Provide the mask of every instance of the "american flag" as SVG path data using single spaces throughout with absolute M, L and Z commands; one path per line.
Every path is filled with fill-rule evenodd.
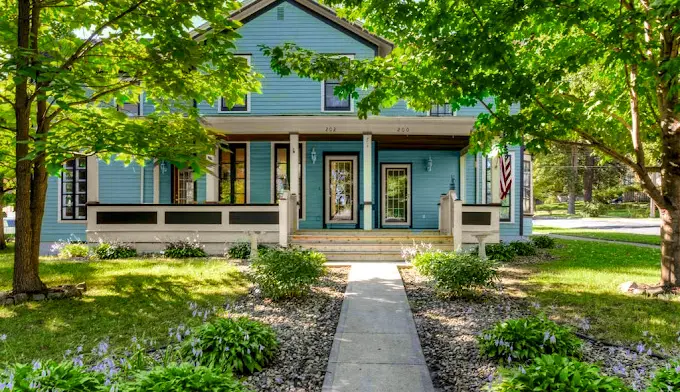
M 502 200 L 506 198 L 509 194 L 511 190 L 512 182 L 512 164 L 510 155 L 505 155 L 500 158 L 501 171 L 500 169 L 500 199 Z

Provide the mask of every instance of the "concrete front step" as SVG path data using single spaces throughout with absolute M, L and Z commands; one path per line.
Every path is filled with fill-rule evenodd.
M 346 244 L 326 242 L 313 243 L 303 242 L 294 242 L 294 244 L 305 249 L 311 249 L 323 252 L 335 252 L 358 251 L 369 253 L 378 252 L 401 252 L 402 246 L 398 244 L 380 243 L 355 243 L 350 246 Z M 445 251 L 453 251 L 453 243 L 448 244 L 433 244 L 433 248 Z M 406 243 L 404 247 L 410 246 L 412 244 Z

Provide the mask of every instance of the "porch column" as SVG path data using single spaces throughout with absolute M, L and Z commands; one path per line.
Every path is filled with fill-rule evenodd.
M 459 168 L 460 188 L 458 191 L 458 198 L 466 203 L 466 163 L 467 151 L 461 151 Z
M 293 209 L 299 214 L 298 208 L 299 210 L 301 192 L 300 175 L 300 166 L 301 158 L 299 148 L 299 136 L 296 132 L 289 135 L 290 161 L 289 165 L 290 169 L 290 174 L 289 185 L 291 193 L 297 196 L 293 199 L 296 204 Z M 298 228 L 296 222 L 294 230 Z
M 87 171 L 87 202 L 98 203 L 99 201 L 99 161 L 96 155 L 86 157 Z
M 491 192 L 492 200 L 486 202 L 491 203 L 497 204 L 501 203 L 500 194 L 500 161 L 499 157 L 492 157 L 494 158 L 489 157 L 489 159 L 492 159 L 491 168 Z
M 208 158 L 213 164 L 208 168 L 208 172 L 206 175 L 206 203 L 214 203 L 219 201 L 219 172 L 218 168 L 219 160 L 219 149 L 216 147 L 214 155 L 209 155 Z
M 153 176 L 153 203 L 155 204 L 159 204 L 160 202 L 160 162 L 158 161 L 154 161 Z
M 373 177 L 372 179 L 373 167 L 372 140 L 372 134 L 363 134 L 363 141 L 363 202 L 364 206 L 363 217 L 364 230 L 373 230 Z

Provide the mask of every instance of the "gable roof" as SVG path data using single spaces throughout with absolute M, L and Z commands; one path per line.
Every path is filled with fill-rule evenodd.
M 358 23 L 353 23 L 343 18 L 339 17 L 335 11 L 331 8 L 323 5 L 313 0 L 254 0 L 232 13 L 231 18 L 245 24 L 263 12 L 277 5 L 282 2 L 287 1 L 316 16 L 336 27 L 347 32 L 360 40 L 368 43 L 376 47 L 376 53 L 380 56 L 384 56 L 390 53 L 393 48 L 393 44 L 389 41 L 367 31 Z M 211 29 L 208 22 L 198 28 L 199 31 Z M 199 32 L 194 38 L 200 38 Z

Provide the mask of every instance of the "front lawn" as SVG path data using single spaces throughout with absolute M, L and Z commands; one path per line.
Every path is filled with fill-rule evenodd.
M 527 277 L 521 280 L 520 286 L 531 297 L 539 302 L 542 309 L 551 315 L 577 326 L 590 325 L 588 333 L 607 341 L 615 341 L 631 344 L 642 341 L 645 331 L 652 333 L 665 348 L 677 348 L 680 328 L 680 299 L 665 300 L 625 294 L 618 292 L 618 285 L 626 281 L 651 284 L 657 283 L 660 278 L 660 251 L 656 249 L 636 247 L 631 245 L 564 240 L 557 240 L 558 247 L 551 251 L 558 259 L 521 266 L 513 271 Z
M 68 261 L 47 258 L 42 260 L 40 270 L 43 281 L 49 286 L 87 282 L 88 290 L 82 299 L 34 302 L 8 307 L 0 306 L 0 336 L 6 335 L 6 342 L 0 342 L 0 362 L 29 361 L 33 359 L 61 359 L 65 351 L 80 346 L 87 352 L 105 338 L 113 349 L 129 347 L 132 338 L 155 340 L 159 346 L 167 341 L 169 328 L 177 327 L 181 323 L 188 325 L 200 324 L 200 318 L 193 318 L 188 303 L 193 302 L 202 308 L 220 307 L 228 297 L 235 297 L 247 292 L 247 283 L 235 266 L 219 259 L 170 260 L 166 259 L 138 259 L 84 262 Z M 0 253 L 0 291 L 11 290 L 13 254 L 11 250 Z
M 605 205 L 606 209 L 602 217 L 633 218 L 649 218 L 649 203 L 639 203 L 629 202 L 631 203 L 609 204 Z M 546 203 L 536 205 L 536 216 L 544 216 L 567 217 L 581 216 L 581 213 L 584 209 L 584 201 L 576 201 L 576 214 L 572 215 L 568 214 L 568 203 Z
M 606 231 L 598 231 L 582 229 L 555 228 L 551 227 L 533 226 L 533 234 L 550 234 L 550 233 L 567 235 L 571 236 L 607 240 L 646 244 L 656 245 L 660 245 L 661 241 L 660 236 L 656 235 L 651 235 L 627 233 L 622 233 Z

